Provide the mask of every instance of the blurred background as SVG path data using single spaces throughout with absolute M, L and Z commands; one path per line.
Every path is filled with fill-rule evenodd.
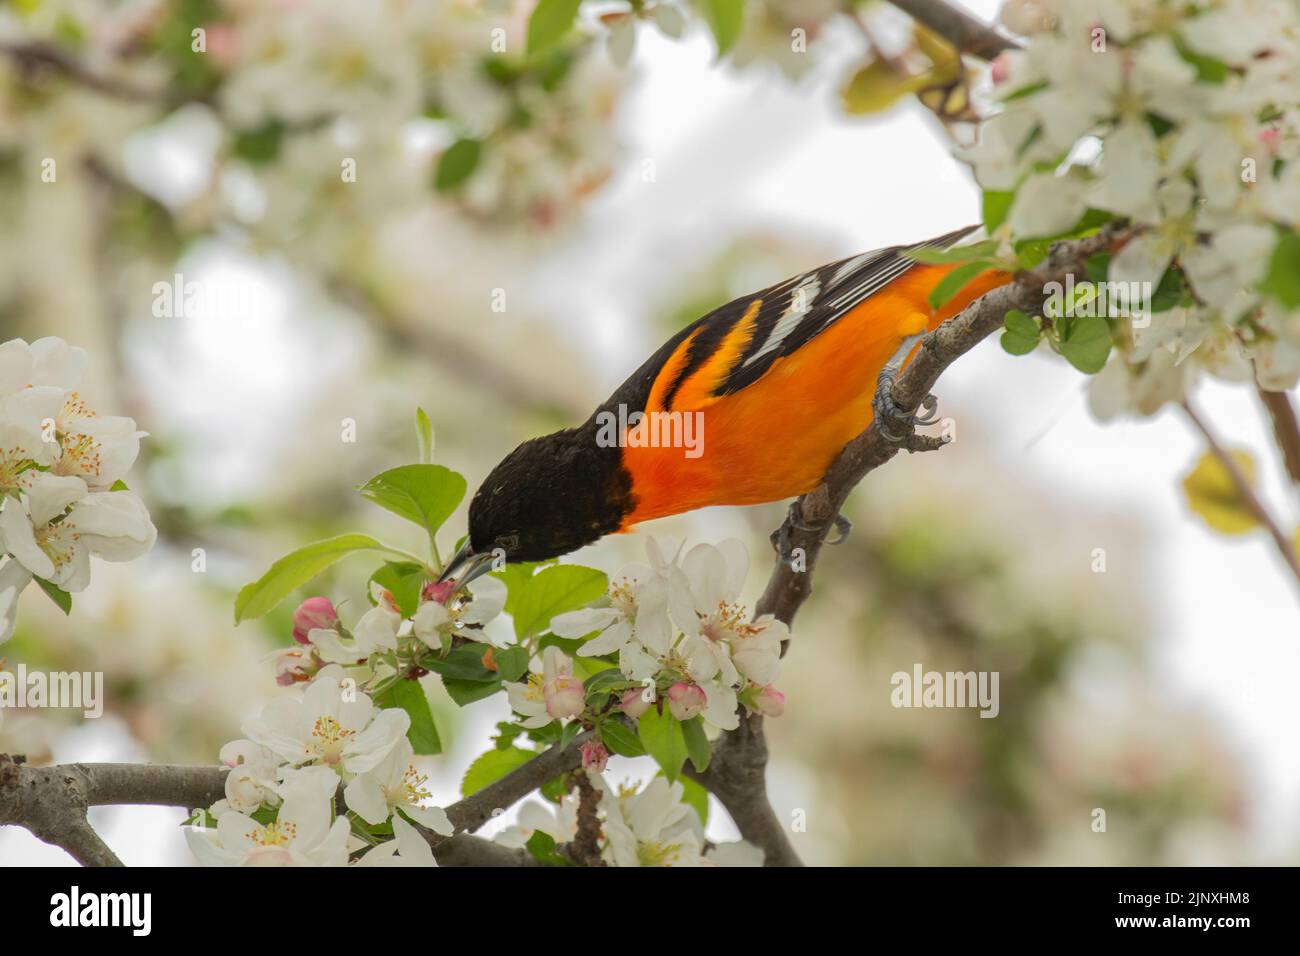
M 289 643 L 291 600 L 265 619 L 233 626 L 232 595 L 286 550 L 324 535 L 359 529 L 411 546 L 417 532 L 351 490 L 379 470 L 415 460 L 413 409 L 424 406 L 437 428 L 436 459 L 477 482 L 521 439 L 579 421 L 676 328 L 724 301 L 837 257 L 933 235 L 979 220 L 979 195 L 943 124 L 913 99 L 863 116 L 843 89 L 865 60 L 872 30 L 884 48 L 908 23 L 891 9 L 862 4 L 857 24 L 832 0 L 750 0 L 737 46 L 719 63 L 713 35 L 689 9 L 681 38 L 618 2 L 583 9 L 585 33 L 540 62 L 522 59 L 529 1 L 27 0 L 0 8 L 0 339 L 57 335 L 91 351 L 90 398 L 151 433 L 129 482 L 147 501 L 161 536 L 151 556 L 128 565 L 99 564 L 68 618 L 34 587 L 25 593 L 5 666 L 104 672 L 109 700 L 99 721 L 65 710 L 0 714 L 0 750 L 43 762 L 116 760 L 208 763 L 275 688 L 269 655 Z M 780 680 L 788 712 L 770 722 L 769 786 L 779 815 L 807 814 L 795 844 L 810 864 L 1190 864 L 1294 862 L 1300 857 L 1299 600 L 1266 537 L 1219 538 L 1190 512 L 1178 484 L 1202 452 L 1199 439 L 1173 411 L 1101 425 L 1088 412 L 1085 378 L 1050 353 L 1015 360 L 988 342 L 950 369 L 937 390 L 958 440 L 938 455 L 904 456 L 869 477 L 850 500 L 851 538 L 825 553 Z M 645 534 L 695 542 L 739 536 L 750 546 L 749 604 L 761 593 L 784 504 L 668 518 L 569 558 L 610 571 L 643 555 Z M 445 804 L 507 710 L 503 695 L 459 709 L 426 677 L 446 753 L 424 760 L 435 797 Z M 1001 714 L 892 708 L 889 676 L 920 661 L 927 670 L 999 670 Z M 178 810 L 111 807 L 91 817 L 127 863 L 189 864 Z M 1271 461 L 1269 428 L 1249 389 L 1209 385 L 1197 395 L 1224 438 Z M 72 860 L 21 830 L 0 829 L 0 863 L 62 865 Z M 205 290 L 197 309 L 158 316 L 155 285 L 180 276 Z M 309 592 L 359 599 L 370 567 L 360 559 L 315 582 Z M 1260 475 L 1263 494 L 1294 517 L 1296 498 L 1276 470 Z M 611 777 L 649 775 L 642 762 L 613 758 Z M 709 833 L 735 837 L 724 811 L 715 806 Z M 997 0 L 972 0 L 967 8 L 991 22 Z M 57 160 L 57 181 L 41 181 L 42 159 Z M 1093 832 L 1093 808 L 1106 809 L 1106 833 Z M 807 52 L 792 51 L 792 29 L 806 31 Z M 193 26 L 204 27 L 206 51 L 193 53 Z M 356 442 L 341 440 L 344 419 L 356 421 Z M 63 58 L 32 55 L 33 37 Z M 463 508 L 443 533 L 463 532 Z

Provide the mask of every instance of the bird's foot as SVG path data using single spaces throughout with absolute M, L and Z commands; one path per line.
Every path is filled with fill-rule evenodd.
M 831 545 L 837 545 L 843 543 L 848 537 L 852 529 L 852 522 L 842 514 L 837 514 L 834 520 L 833 525 L 837 535 L 835 538 L 827 539 L 826 544 Z
M 803 522 L 797 500 L 791 503 L 786 520 L 770 536 L 771 544 L 783 562 L 789 562 L 793 556 L 793 548 L 790 538 L 793 530 L 816 532 L 821 528 Z M 853 524 L 841 514 L 836 514 L 832 524 L 837 536 L 827 540 L 825 544 L 836 545 L 841 543 L 848 538 Z
M 892 390 L 904 360 L 921 336 L 915 335 L 905 339 L 895 354 L 880 372 L 872 405 L 878 430 L 882 438 L 893 444 L 900 444 L 906 441 L 913 435 L 916 426 L 933 424 L 938 421 L 937 399 L 932 393 L 926 396 L 917 412 L 909 412 L 901 408 L 893 399 Z

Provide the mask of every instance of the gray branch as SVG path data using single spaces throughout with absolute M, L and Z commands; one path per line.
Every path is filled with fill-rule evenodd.
M 943 0 L 889 0 L 893 5 L 947 40 L 959 51 L 984 60 L 992 60 L 1003 52 L 1021 48 L 1018 43 L 961 9 L 953 6 Z

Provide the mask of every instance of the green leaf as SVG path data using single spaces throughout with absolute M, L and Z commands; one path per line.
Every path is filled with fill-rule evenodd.
M 1179 56 L 1186 62 L 1196 68 L 1198 81 L 1217 85 L 1224 84 L 1231 70 L 1226 62 L 1198 52 L 1192 49 L 1183 42 L 1175 39 L 1175 47 Z
M 676 780 L 688 755 L 688 751 L 681 724 L 665 707 L 661 713 L 657 706 L 653 706 L 640 717 L 638 724 L 638 735 L 645 749 L 656 761 L 670 780 Z
M 1040 328 L 1033 318 L 1019 310 L 1010 310 L 1004 317 L 1004 332 L 999 341 L 1006 352 L 1015 355 L 1027 354 L 1035 349 L 1040 339 Z
M 540 568 L 547 566 L 555 562 L 523 562 L 516 564 L 507 564 L 499 570 L 491 572 L 490 576 L 495 577 L 507 586 L 507 596 L 504 611 L 513 617 L 520 600 L 531 579 Z
M 713 33 L 720 57 L 730 50 L 739 37 L 744 21 L 745 0 L 701 0 L 700 5 L 703 16 Z
M 956 267 L 947 274 L 934 288 L 928 297 L 930 306 L 934 309 L 939 309 L 951 300 L 972 280 L 988 268 L 989 264 L 983 261 L 972 261 Z
M 1108 270 L 1111 256 L 1109 252 L 1099 252 L 1090 257 L 1085 264 L 1088 281 L 1098 284 L 1108 281 Z
M 640 682 L 630 680 L 616 668 L 611 666 L 603 668 L 584 681 L 584 690 L 588 699 L 604 694 L 616 693 L 637 686 L 641 686 Z
M 422 666 L 442 676 L 460 680 L 483 682 L 499 682 L 500 678 L 498 672 L 491 671 L 483 663 L 484 656 L 491 646 L 477 642 L 454 647 L 445 657 L 429 656 L 421 661 Z
M 1003 102 L 1012 102 L 1016 100 L 1028 97 L 1047 88 L 1051 85 L 1049 81 L 1044 80 L 1028 84 L 1001 97 Z
M 986 258 L 997 253 L 999 243 L 995 240 L 990 239 L 967 245 L 954 247 L 946 250 L 927 248 L 910 250 L 905 253 L 907 257 L 919 262 L 934 264 L 950 264 Z
M 1152 313 L 1158 313 L 1170 310 L 1183 302 L 1188 292 L 1181 270 L 1171 266 L 1164 274 L 1152 296 L 1151 307 Z
M 529 660 L 528 650 L 520 646 L 514 646 L 504 649 L 500 649 L 494 652 L 494 659 L 501 679 L 508 682 L 517 682 L 527 671 Z
M 580 654 L 586 638 L 562 638 L 552 633 L 546 633 L 538 641 L 538 650 L 541 651 L 550 646 L 555 646 L 561 649 L 567 655 L 576 659 Z
M 40 587 L 61 610 L 66 615 L 70 615 L 72 607 L 72 598 L 71 594 L 46 579 L 36 577 L 35 579 Z
M 562 773 L 543 784 L 537 791 L 546 799 L 558 803 L 572 787 L 572 782 L 568 773 Z
M 130 490 L 128 486 L 122 479 L 118 479 L 111 485 L 109 490 L 114 492 L 119 491 L 125 491 Z
M 573 656 L 575 674 L 585 681 L 587 679 L 598 674 L 612 670 L 617 673 L 616 665 L 611 661 L 600 658 L 583 657 L 575 652 Z
M 285 131 L 284 125 L 278 121 L 273 120 L 256 129 L 243 131 L 237 134 L 234 143 L 234 151 L 236 155 L 253 165 L 262 165 L 270 162 L 278 156 Z
M 375 699 L 379 707 L 399 707 L 409 715 L 411 723 L 407 734 L 416 755 L 434 755 L 442 752 L 442 747 L 427 696 L 419 681 L 411 679 L 399 681 Z
M 433 464 L 434 436 L 432 423 L 423 408 L 417 407 L 416 412 L 416 426 L 419 461 L 424 464 Z
M 1045 239 L 1029 239 L 1016 242 L 1014 246 L 1019 266 L 1025 270 L 1032 270 L 1045 260 L 1050 251 L 1052 241 Z
M 627 757 L 637 757 L 645 755 L 646 751 L 636 733 L 627 726 L 620 718 L 610 718 L 601 723 L 599 731 L 601 740 L 611 753 Z
M 1015 197 L 1015 191 L 1005 191 L 985 190 L 982 197 L 982 218 L 986 229 L 991 233 L 1005 222 Z
M 679 780 L 683 785 L 684 789 L 682 801 L 696 810 L 702 825 L 707 825 L 709 813 L 709 795 L 707 790 L 699 783 L 689 777 L 683 777 Z
M 711 747 L 704 730 L 702 719 L 697 716 L 681 724 L 686 747 L 690 759 L 696 770 L 702 772 L 706 770 L 711 759 Z
M 1300 234 L 1289 232 L 1282 235 L 1271 256 L 1267 274 L 1260 284 L 1260 289 L 1278 300 L 1289 308 L 1300 306 Z
M 564 725 L 557 745 L 561 749 L 568 747 L 572 742 L 582 731 L 582 726 L 580 722 L 576 720 L 572 720 L 568 724 Z
M 1074 367 L 1087 374 L 1095 374 L 1105 365 L 1110 352 L 1112 343 L 1109 325 L 1105 319 L 1097 316 L 1083 316 L 1075 318 L 1070 324 L 1067 335 L 1060 343 L 1061 352 Z
M 1260 526 L 1258 520 L 1239 490 L 1229 471 L 1212 451 L 1206 451 L 1193 469 L 1183 480 L 1182 485 L 1190 508 L 1215 530 L 1230 535 L 1246 533 Z M 1256 465 L 1250 453 L 1243 449 L 1232 449 L 1228 452 L 1248 485 L 1253 487 L 1256 479 Z
M 462 138 L 450 146 L 441 156 L 437 164 L 434 181 L 434 188 L 441 192 L 451 191 L 459 187 L 472 175 L 480 160 L 483 145 L 477 140 L 469 138 Z
M 441 465 L 427 464 L 413 464 L 391 469 L 373 477 L 359 489 L 362 495 L 376 504 L 425 528 L 431 540 L 442 525 L 463 499 L 467 486 L 463 476 Z
M 487 751 L 474 760 L 465 773 L 461 783 L 461 792 L 463 797 L 467 797 L 485 788 L 536 757 L 536 753 L 515 747 L 508 747 L 504 749 L 493 748 Z
M 567 34 L 573 25 L 580 5 L 580 0 L 539 0 L 529 19 L 526 46 L 527 53 L 532 56 L 545 52 L 557 45 Z
M 900 72 L 883 60 L 873 59 L 854 73 L 841 92 L 841 106 L 848 115 L 868 115 L 883 112 L 894 105 L 905 96 L 917 89 L 921 79 Z
M 527 580 L 514 603 L 513 615 L 516 634 L 521 638 L 546 630 L 555 615 L 586 606 L 605 594 L 608 584 L 606 575 L 602 571 L 577 565 L 553 565 L 545 568 Z
M 554 866 L 573 866 L 572 862 L 557 851 L 557 844 L 553 837 L 541 830 L 535 830 L 526 843 L 525 848 L 532 857 L 545 865 Z
M 502 689 L 501 681 L 486 682 L 443 677 L 442 681 L 444 688 L 452 700 L 457 706 L 462 707 L 494 695 Z
M 261 578 L 247 585 L 238 593 L 235 604 L 235 623 L 266 614 L 292 592 L 341 559 L 359 551 L 388 551 L 387 547 L 373 537 L 356 533 L 342 535 L 311 544 L 292 552 L 275 562 Z
M 414 562 L 387 562 L 372 575 L 370 580 L 378 584 L 391 593 L 396 604 L 404 617 L 411 617 L 419 609 L 421 592 L 424 586 L 431 578 L 425 567 Z

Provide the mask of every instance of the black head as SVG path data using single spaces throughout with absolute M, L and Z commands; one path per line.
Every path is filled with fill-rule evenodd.
M 545 560 L 573 551 L 619 529 L 633 505 L 631 476 L 622 464 L 620 448 L 598 445 L 596 430 L 590 423 L 578 429 L 568 429 L 524 442 L 495 467 L 476 492 L 469 509 L 469 548 L 478 555 L 500 550 L 508 562 Z

